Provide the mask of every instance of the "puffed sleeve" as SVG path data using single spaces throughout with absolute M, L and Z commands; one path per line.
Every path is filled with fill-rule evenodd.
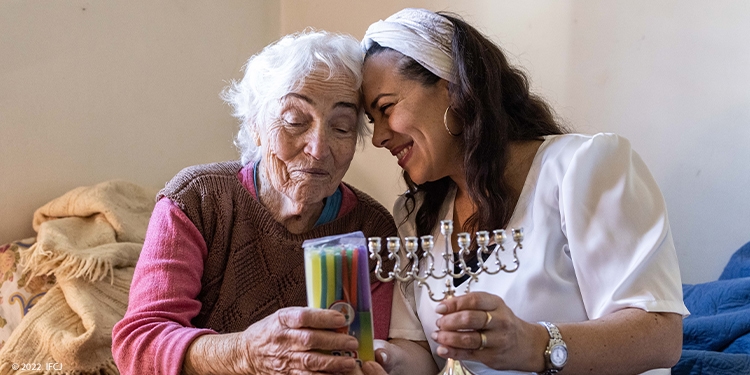
M 395 338 L 406 339 L 416 341 L 427 341 L 420 321 L 417 314 L 415 294 L 414 293 L 415 284 L 412 282 L 405 285 L 402 282 L 394 281 L 393 296 L 391 310 L 391 320 L 389 334 L 389 338 Z M 399 226 L 399 236 L 403 237 L 416 235 L 416 229 L 413 220 L 406 220 L 405 197 L 401 195 L 395 203 L 393 211 L 395 221 Z M 401 252 L 402 264 L 407 264 L 407 260 Z
M 598 134 L 583 143 L 574 154 L 561 182 L 560 197 L 562 228 L 568 239 L 569 252 L 589 319 L 595 319 L 624 308 L 634 307 L 653 312 L 673 312 L 685 315 L 689 314 L 683 302 L 678 262 L 669 224 L 665 202 L 655 181 L 641 158 L 632 149 L 628 140 L 613 134 Z

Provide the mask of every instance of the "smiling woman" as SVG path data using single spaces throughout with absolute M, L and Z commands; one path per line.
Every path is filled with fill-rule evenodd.
M 558 124 L 548 104 L 530 91 L 527 79 L 520 69 L 511 65 L 500 48 L 458 16 L 421 9 L 405 9 L 369 27 L 362 42 L 365 56 L 363 90 L 366 110 L 373 125 L 373 145 L 388 149 L 397 159 L 409 189 L 396 202 L 393 210 L 402 237 L 436 235 L 431 257 L 421 256 L 418 269 L 427 269 L 446 252 L 458 249 L 457 233 L 499 228 L 524 228 L 523 252 L 518 256 L 522 265 L 517 272 L 484 276 L 471 285 L 471 292 L 437 303 L 429 290 L 441 289 L 442 280 L 431 279 L 424 283 L 400 283 L 393 300 L 391 343 L 380 343 L 388 361 L 383 363 L 391 374 L 433 374 L 451 358 L 461 360 L 472 373 L 489 375 L 515 373 L 594 373 L 599 374 L 668 373 L 680 355 L 682 316 L 689 314 L 683 303 L 677 262 L 665 205 L 659 189 L 646 166 L 627 140 L 614 134 L 569 134 Z M 456 230 L 446 239 L 438 232 L 440 220 L 452 220 Z M 459 278 L 452 281 L 459 295 L 468 290 L 470 282 Z M 472 268 L 479 267 L 476 252 Z
M 375 146 L 389 148 L 392 154 L 397 157 L 398 163 L 404 169 L 411 164 L 409 177 L 417 184 L 439 179 L 443 175 L 453 175 L 461 172 L 453 161 L 462 159 L 460 148 L 460 139 L 453 136 L 442 127 L 432 127 L 418 126 L 423 123 L 444 123 L 446 128 L 449 122 L 456 123 L 452 113 L 446 110 L 450 103 L 446 80 L 441 80 L 425 85 L 416 80 L 402 80 L 397 76 L 388 73 L 396 66 L 403 64 L 403 55 L 391 51 L 387 51 L 369 58 L 365 67 L 365 98 L 374 98 L 367 102 L 368 117 L 373 123 L 387 117 L 393 125 L 390 129 L 375 125 L 372 141 Z M 450 116 L 451 120 L 443 122 L 444 116 Z M 416 153 L 420 157 L 413 157 Z
M 322 354 L 326 350 L 357 350 L 357 339 L 332 330 L 346 325 L 344 316 L 338 311 L 303 308 L 306 303 L 304 261 L 301 245 L 304 240 L 357 231 L 380 237 L 396 235 L 396 227 L 389 212 L 369 196 L 342 181 L 354 155 L 357 142 L 365 132 L 360 95 L 362 55 L 357 41 L 351 37 L 323 32 L 305 32 L 284 37 L 248 60 L 243 80 L 231 84 L 223 94 L 241 125 L 235 141 L 241 153 L 241 161 L 194 166 L 184 169 L 162 189 L 152 215 L 142 252 L 133 277 L 127 314 L 113 329 L 113 354 L 121 373 L 200 374 L 204 373 L 349 372 L 357 366 L 353 358 Z M 385 339 L 389 326 L 392 286 L 375 282 L 371 285 L 375 336 Z

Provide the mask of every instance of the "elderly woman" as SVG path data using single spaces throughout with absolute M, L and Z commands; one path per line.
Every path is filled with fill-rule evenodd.
M 357 367 L 354 358 L 324 354 L 325 350 L 357 350 L 357 339 L 333 330 L 345 325 L 345 318 L 340 312 L 302 307 L 306 304 L 304 260 L 301 245 L 304 240 L 361 230 L 367 236 L 395 236 L 396 228 L 389 212 L 367 195 L 341 181 L 354 155 L 357 142 L 365 131 L 360 96 L 362 54 L 357 41 L 350 37 L 322 32 L 307 32 L 286 36 L 248 60 L 243 79 L 227 88 L 223 94 L 241 123 L 236 142 L 241 151 L 241 162 L 227 162 L 189 167 L 179 173 L 159 193 L 140 258 L 134 274 L 127 313 L 113 329 L 113 355 L 122 374 L 156 374 L 349 372 Z M 375 336 L 385 339 L 389 322 L 392 286 L 375 282 L 371 287 L 373 295 Z
M 517 272 L 481 276 L 466 295 L 468 280 L 453 280 L 459 296 L 440 303 L 431 300 L 427 292 L 414 283 L 396 288 L 391 326 L 392 343 L 384 345 L 384 368 L 410 374 L 433 374 L 448 358 L 461 359 L 474 374 L 531 372 L 544 373 L 634 374 L 649 371 L 668 374 L 681 353 L 682 317 L 688 313 L 682 301 L 680 276 L 665 204 L 656 182 L 626 139 L 613 134 L 565 134 L 547 104 L 531 93 L 525 76 L 506 59 L 500 48 L 458 17 L 419 9 L 406 9 L 370 26 L 362 43 L 365 53 L 363 90 L 367 114 L 374 123 L 373 145 L 388 149 L 403 169 L 409 190 L 395 203 L 394 214 L 402 236 L 437 235 L 433 255 L 439 260 L 445 243 L 437 228 L 440 220 L 453 220 L 456 229 L 450 240 L 457 251 L 456 233 L 522 226 L 526 232 Z M 428 280 L 431 290 L 441 289 L 442 280 Z

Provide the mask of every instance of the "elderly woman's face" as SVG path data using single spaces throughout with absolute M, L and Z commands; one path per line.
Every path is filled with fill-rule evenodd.
M 260 132 L 261 146 L 265 173 L 273 188 L 299 204 L 311 204 L 318 203 L 335 192 L 350 164 L 356 148 L 359 99 L 358 87 L 354 78 L 340 73 L 328 78 L 328 70 L 318 70 L 307 76 L 303 85 L 298 89 L 288 93 L 280 99 L 280 110 L 275 119 Z

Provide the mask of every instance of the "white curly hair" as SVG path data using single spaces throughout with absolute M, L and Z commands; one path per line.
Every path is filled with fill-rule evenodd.
M 327 68 L 330 77 L 341 74 L 353 77 L 358 88 L 361 87 L 363 55 L 359 42 L 353 37 L 348 35 L 310 29 L 288 35 L 267 46 L 263 50 L 249 58 L 243 69 L 245 75 L 240 81 L 233 80 L 221 93 L 222 99 L 233 107 L 233 114 L 239 121 L 239 131 L 236 136 L 234 142 L 240 152 L 242 165 L 259 158 L 259 149 L 254 142 L 253 133 L 259 131 L 258 126 L 274 120 L 278 115 L 280 99 L 288 93 L 299 88 L 304 82 L 306 76 L 315 70 Z M 361 144 L 369 129 L 365 123 L 363 108 L 360 106 L 357 128 L 358 140 Z

